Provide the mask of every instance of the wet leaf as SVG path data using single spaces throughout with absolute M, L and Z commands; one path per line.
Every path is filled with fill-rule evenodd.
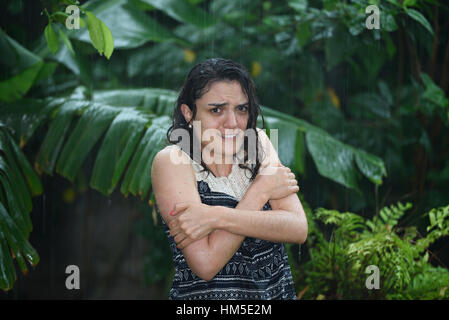
M 57 35 L 51 23 L 49 23 L 46 27 L 44 31 L 45 36 L 47 44 L 53 54 L 54 54 L 58 51 L 59 47 L 59 40 Z
M 320 174 L 341 184 L 347 187 L 358 190 L 358 186 L 356 178 L 356 173 L 354 165 L 354 155 L 352 150 L 346 147 L 339 141 L 328 135 L 324 135 L 313 131 L 306 131 L 306 137 L 307 147 L 310 152 Z
M 107 26 L 99 19 L 92 13 L 86 10 L 87 19 L 86 19 L 89 35 L 92 43 L 101 56 L 104 52 L 104 54 L 107 59 L 109 59 L 114 49 L 114 40 L 111 32 Z

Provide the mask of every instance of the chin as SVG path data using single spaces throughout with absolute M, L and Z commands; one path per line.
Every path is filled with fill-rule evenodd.
M 232 157 L 238 152 L 239 152 L 243 145 L 244 137 L 224 138 L 217 136 L 215 136 L 212 143 L 206 144 L 206 148 L 202 150 L 209 155 L 214 155 L 215 161 L 223 161 L 223 159 L 229 159 L 224 161 L 226 163 L 230 162 Z

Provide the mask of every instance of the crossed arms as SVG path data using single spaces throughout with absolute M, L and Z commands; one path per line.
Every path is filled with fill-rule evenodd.
M 154 160 L 152 170 L 152 182 L 157 204 L 162 217 L 170 229 L 170 233 L 181 250 L 191 270 L 199 277 L 207 281 L 211 280 L 224 266 L 241 246 L 245 237 L 252 237 L 275 242 L 303 243 L 306 239 L 308 230 L 306 218 L 301 204 L 296 194 L 298 187 L 287 183 L 292 174 L 289 169 L 281 166 L 276 153 L 264 132 L 260 130 L 259 135 L 263 146 L 270 149 L 270 163 L 278 166 L 276 175 L 257 177 L 235 209 L 221 206 L 209 206 L 202 203 L 197 190 L 195 174 L 191 164 L 173 164 L 170 160 L 171 147 L 166 148 L 158 153 Z M 267 211 L 262 211 L 263 206 L 268 200 L 273 210 Z

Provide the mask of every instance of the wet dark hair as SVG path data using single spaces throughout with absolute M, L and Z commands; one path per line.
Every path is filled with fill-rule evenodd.
M 217 58 L 211 58 L 200 63 L 193 67 L 189 73 L 180 91 L 173 114 L 173 122 L 167 133 L 167 138 L 170 144 L 176 144 L 180 142 L 180 139 L 172 140 L 171 135 L 174 130 L 181 128 L 187 130 L 190 136 L 190 149 L 187 153 L 193 160 L 193 138 L 194 140 L 193 127 L 190 128 L 181 111 L 181 105 L 186 104 L 192 112 L 192 120 L 196 118 L 197 108 L 195 101 L 203 96 L 214 82 L 225 81 L 238 81 L 243 91 L 248 99 L 248 108 L 249 116 L 246 130 L 253 129 L 256 137 L 256 157 L 255 162 L 248 166 L 246 164 L 248 160 L 248 138 L 245 134 L 244 141 L 244 164 L 239 164 L 239 167 L 247 169 L 251 172 L 251 180 L 255 179 L 261 164 L 261 160 L 264 154 L 260 144 L 258 133 L 256 129 L 258 115 L 261 114 L 262 120 L 262 128 L 265 127 L 264 120 L 256 96 L 254 83 L 246 69 L 240 64 L 227 59 Z M 206 172 L 213 174 L 205 164 L 201 158 L 201 164 Z

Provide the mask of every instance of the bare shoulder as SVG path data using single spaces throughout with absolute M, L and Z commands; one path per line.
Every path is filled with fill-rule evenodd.
M 257 128 L 256 128 L 264 153 L 264 158 L 262 162 L 262 165 L 276 165 L 281 162 L 280 161 L 278 155 L 278 154 L 272 143 L 270 139 L 266 133 L 265 129 Z
M 163 171 L 183 171 L 187 170 L 189 171 L 193 170 L 192 167 L 192 161 L 188 155 L 182 151 L 179 147 L 175 145 L 171 145 L 166 147 L 158 152 L 154 158 L 152 166 L 152 172 L 154 171 L 158 172 Z
M 151 174 L 152 184 L 156 189 L 161 184 L 167 186 L 184 185 L 187 183 L 194 183 L 195 179 L 194 171 L 192 165 L 192 161 L 189 156 L 185 153 L 177 146 L 173 145 L 174 146 L 168 146 L 158 152 L 155 157 L 152 164 Z
M 154 159 L 154 161 L 161 161 L 172 160 L 173 164 L 178 164 L 176 160 L 185 160 L 186 164 L 190 163 L 190 159 L 188 155 L 184 152 L 176 145 L 169 145 L 164 148 L 157 153 Z
M 195 174 L 188 155 L 183 152 L 176 146 L 168 146 L 157 153 L 152 163 L 151 176 L 152 186 L 156 199 L 157 204 L 164 219 L 167 223 L 170 218 L 168 214 L 175 204 L 179 202 L 192 201 L 199 201 L 199 196 L 196 187 L 196 181 Z
M 269 150 L 271 143 L 271 142 L 266 132 L 266 129 L 256 128 L 257 132 L 258 132 L 258 136 L 263 147 L 265 152 L 269 151 Z

